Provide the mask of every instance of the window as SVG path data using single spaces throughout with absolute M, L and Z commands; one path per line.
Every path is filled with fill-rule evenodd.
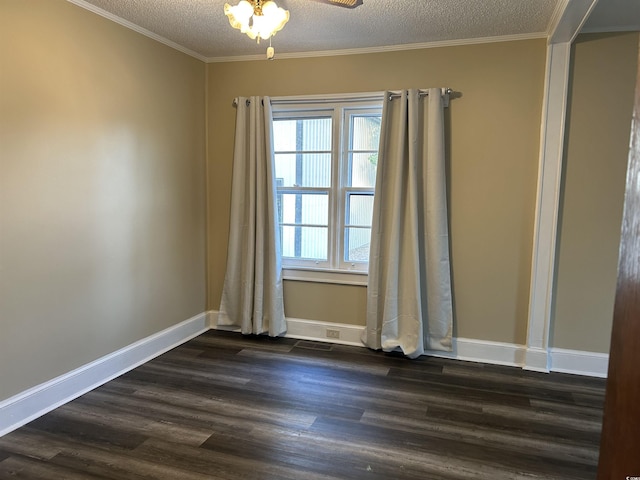
M 313 105 L 274 105 L 274 147 L 277 190 L 277 205 L 284 268 L 365 273 L 367 270 L 381 118 L 381 101 L 368 101 Z

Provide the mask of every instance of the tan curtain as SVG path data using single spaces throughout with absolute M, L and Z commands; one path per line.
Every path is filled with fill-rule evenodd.
M 273 155 L 272 114 L 269 97 L 239 97 L 237 104 L 230 225 L 226 273 L 217 325 L 239 325 L 243 334 L 256 334 L 267 333 L 273 337 L 282 334 L 287 330 L 284 312 L 279 231 L 276 214 L 275 171 Z
M 387 351 L 400 350 L 413 359 L 429 350 L 451 351 L 453 322 L 446 193 L 443 100 L 440 88 L 429 89 L 426 96 L 415 90 L 404 91 L 399 98 L 392 98 L 387 91 L 383 105 L 380 146 L 373 214 L 367 297 L 367 321 L 362 340 L 369 347 Z

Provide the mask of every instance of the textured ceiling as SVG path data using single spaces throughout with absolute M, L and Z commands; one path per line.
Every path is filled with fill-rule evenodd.
M 291 11 L 289 23 L 272 39 L 277 54 L 315 52 L 383 47 L 506 36 L 542 36 L 546 34 L 560 0 L 364 0 L 362 5 L 352 10 L 326 4 L 316 0 L 276 0 L 279 5 Z M 230 26 L 223 12 L 224 0 L 69 0 L 74 3 L 90 7 L 95 6 L 174 43 L 206 59 L 219 59 L 233 57 L 263 55 L 267 44 L 259 45 Z M 600 0 L 600 4 L 621 4 L 640 5 L 640 0 Z M 600 29 L 597 21 L 591 29 Z M 610 10 L 603 8 L 605 15 Z M 634 23 L 640 24 L 640 17 Z

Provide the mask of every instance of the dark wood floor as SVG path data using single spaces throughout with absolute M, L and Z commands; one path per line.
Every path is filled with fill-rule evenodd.
M 595 479 L 605 381 L 559 374 L 539 374 L 518 369 L 434 358 L 413 360 L 360 348 L 285 339 L 274 340 L 212 330 L 7 435 L 0 439 L 0 479 L 13 478 L 45 479 L 325 479 L 494 479 Z

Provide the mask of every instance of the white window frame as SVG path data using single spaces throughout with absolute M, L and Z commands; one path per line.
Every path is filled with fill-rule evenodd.
M 301 119 L 317 117 L 332 117 L 331 168 L 331 186 L 327 188 L 303 187 L 307 191 L 328 191 L 328 242 L 327 261 L 283 258 L 283 278 L 289 280 L 293 280 L 360 285 L 367 285 L 366 276 L 368 272 L 368 262 L 348 262 L 344 260 L 345 227 L 347 195 L 360 192 L 368 194 L 374 193 L 375 188 L 353 187 L 347 186 L 350 127 L 350 119 L 352 115 L 382 114 L 382 95 L 369 96 L 365 97 L 345 97 L 334 99 L 316 97 L 309 101 L 287 97 L 280 99 L 272 99 L 272 108 L 274 121 L 280 119 Z M 293 191 L 294 189 L 287 187 L 278 188 L 279 191 Z

